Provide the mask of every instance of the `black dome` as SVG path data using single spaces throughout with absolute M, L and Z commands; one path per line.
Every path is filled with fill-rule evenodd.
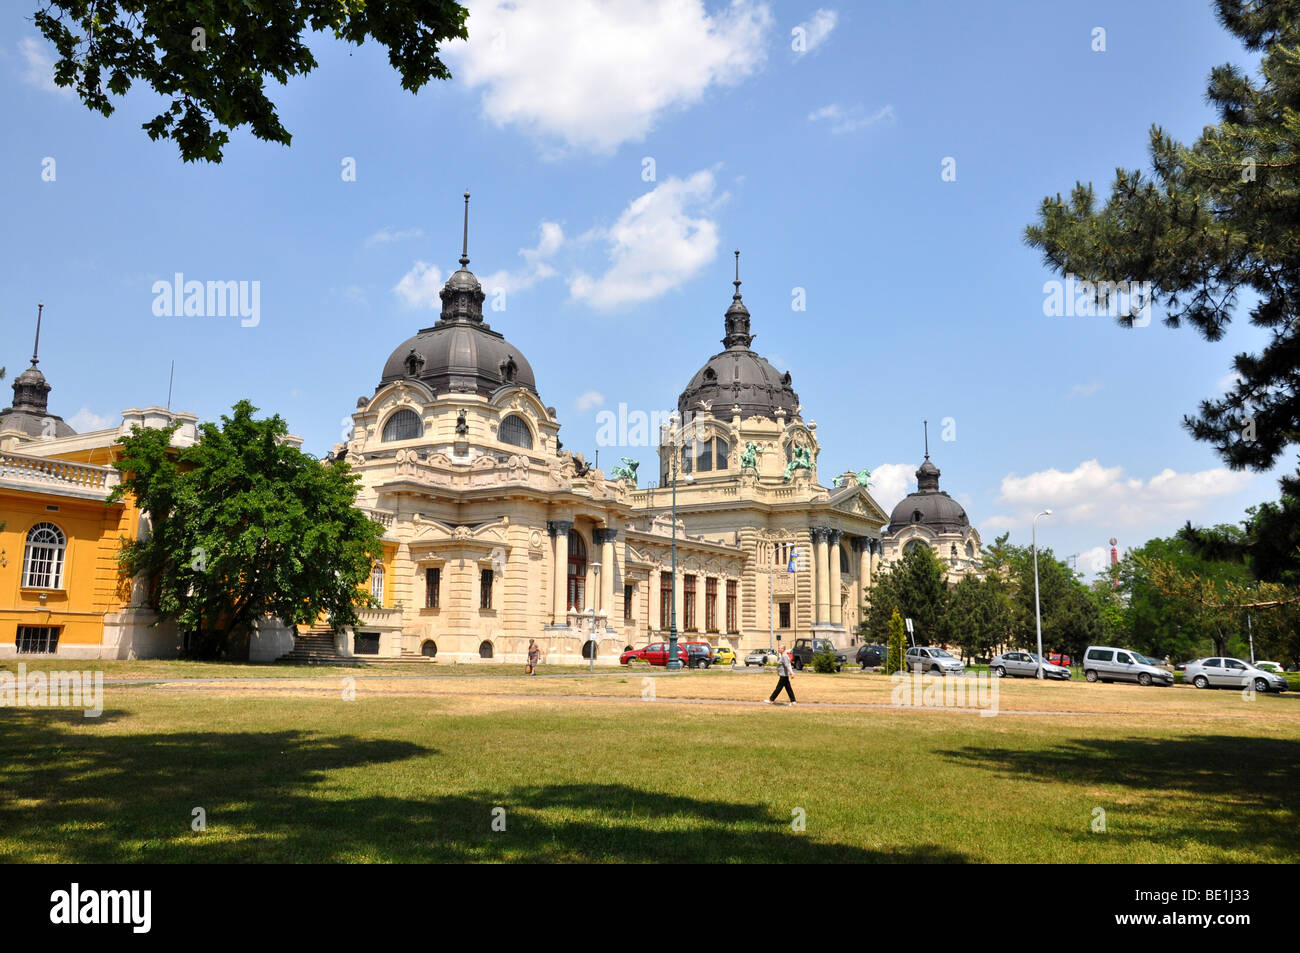
M 892 512 L 887 532 L 894 533 L 910 525 L 921 525 L 937 533 L 962 532 L 970 528 L 970 522 L 962 506 L 938 488 L 940 470 L 927 457 L 916 473 L 919 489 L 906 497 L 895 506 Z
M 750 315 L 741 297 L 738 269 L 733 300 L 725 315 L 724 351 L 714 355 L 692 378 L 678 399 L 678 411 L 683 415 L 702 411 L 701 401 L 709 403 L 713 413 L 720 418 L 729 418 L 733 406 L 740 405 L 742 418 L 761 416 L 775 418 L 777 408 L 783 408 L 787 416 L 795 416 L 800 404 L 789 373 L 782 373 L 750 347 L 754 336 L 750 332 Z
M 476 277 L 463 266 L 448 279 L 440 294 L 443 304 L 441 319 L 432 327 L 423 329 L 396 348 L 386 362 L 378 389 L 396 380 L 415 379 L 427 384 L 437 396 L 446 393 L 475 393 L 486 397 L 502 386 L 518 385 L 538 394 L 533 370 L 521 351 L 483 321 L 482 310 L 484 294 Z
M 36 366 L 37 361 L 34 357 L 31 365 L 15 378 L 12 385 L 14 396 L 12 406 L 0 412 L 0 430 L 18 430 L 30 437 L 62 437 L 75 435 L 76 431 L 59 416 L 48 413 L 48 397 L 51 387 L 42 373 Z

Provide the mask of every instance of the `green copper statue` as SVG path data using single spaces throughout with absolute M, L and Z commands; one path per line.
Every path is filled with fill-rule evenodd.
M 811 450 L 806 447 L 795 447 L 793 451 L 792 459 L 787 465 L 784 476 L 785 481 L 790 480 L 794 471 L 798 469 L 812 470 Z
M 740 462 L 742 469 L 756 469 L 757 465 L 757 458 L 758 446 L 752 442 L 747 442 L 745 452 L 741 455 Z
M 612 468 L 611 475 L 613 479 L 617 480 L 630 479 L 635 485 L 637 482 L 637 472 L 639 465 L 639 461 L 625 457 L 620 457 L 620 464 Z

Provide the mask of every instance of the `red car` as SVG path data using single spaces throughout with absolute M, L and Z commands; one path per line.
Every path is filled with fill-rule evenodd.
M 1059 653 L 1046 653 L 1046 659 L 1051 663 L 1069 668 L 1073 662 L 1070 655 Z
M 642 648 L 625 651 L 620 658 L 620 664 L 626 665 L 635 660 L 643 661 L 652 665 L 666 666 L 669 657 L 668 648 L 668 642 L 652 643 Z M 677 646 L 678 657 L 684 668 L 689 663 L 689 654 L 683 643 L 679 642 Z

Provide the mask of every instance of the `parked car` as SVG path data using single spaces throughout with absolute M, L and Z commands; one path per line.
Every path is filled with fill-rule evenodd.
M 713 650 L 712 663 L 722 665 L 734 665 L 736 658 L 734 650 L 729 646 L 718 646 Z
M 668 659 L 668 642 L 652 643 L 640 649 L 634 649 L 624 652 L 620 658 L 620 663 L 626 665 L 636 661 L 640 661 L 659 666 L 666 666 Z M 685 666 L 689 661 L 689 654 L 683 643 L 678 642 L 678 660 Z
M 907 649 L 906 662 L 909 671 L 943 675 L 961 675 L 964 671 L 964 664 L 944 649 L 932 646 L 919 647 L 914 646 Z
M 1055 665 L 1069 668 L 1073 662 L 1071 655 L 1060 653 L 1048 653 L 1045 657 L 1047 661 Z
M 1258 661 L 1254 663 L 1255 667 L 1267 672 L 1278 674 L 1284 674 L 1284 669 L 1282 665 L 1274 661 Z
M 694 641 L 679 642 L 679 646 L 685 647 L 688 654 L 688 668 L 707 668 L 711 666 L 713 659 L 713 648 L 708 642 Z
M 1038 670 L 1038 656 L 1034 653 L 1019 651 L 1008 651 L 990 660 L 990 671 L 997 677 L 1027 677 L 1036 678 Z M 1049 661 L 1050 655 L 1043 663 L 1042 668 L 1044 678 L 1067 680 L 1071 677 L 1070 668 Z
M 748 654 L 745 660 L 746 668 L 751 665 L 762 666 L 769 664 L 776 664 L 777 652 L 772 649 L 756 649 Z
M 1223 657 L 1211 657 L 1188 662 L 1184 672 L 1184 680 L 1201 689 L 1215 687 L 1244 688 L 1249 686 L 1260 692 L 1276 691 L 1280 693 L 1289 689 L 1289 682 L 1282 675 L 1238 659 Z
M 828 651 L 835 655 L 837 662 L 836 671 L 841 671 L 848 658 L 843 652 L 838 651 L 831 640 L 815 638 L 797 638 L 794 643 L 791 652 L 794 668 L 798 671 L 811 664 L 815 655 Z
M 1172 671 L 1130 649 L 1102 646 L 1089 646 L 1084 653 L 1083 664 L 1086 681 L 1092 682 L 1132 681 L 1144 686 L 1156 685 L 1171 686 L 1175 679 Z
M 887 659 L 888 651 L 887 646 L 872 644 L 864 644 L 857 650 L 855 661 L 864 669 L 884 665 Z

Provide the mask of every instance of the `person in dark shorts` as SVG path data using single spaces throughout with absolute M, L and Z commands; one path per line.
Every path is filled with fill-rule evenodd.
M 767 702 L 772 705 L 783 688 L 788 695 L 791 706 L 796 704 L 795 696 L 793 692 L 790 679 L 792 670 L 790 658 L 783 644 L 778 644 L 777 661 L 778 682 Z
M 531 675 L 535 675 L 540 659 L 540 649 L 534 640 L 530 638 L 527 654 L 526 674 Z

